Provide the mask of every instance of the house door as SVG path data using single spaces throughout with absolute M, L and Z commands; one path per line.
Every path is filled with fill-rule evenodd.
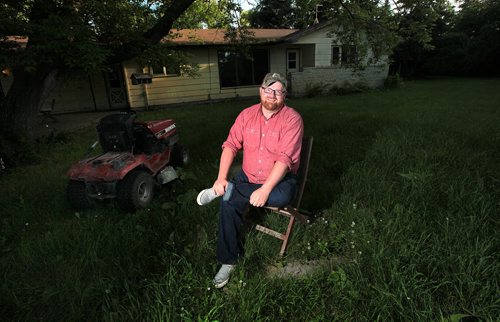
M 300 65 L 300 50 L 298 49 L 287 49 L 287 73 L 292 72 L 299 71 Z
M 115 65 L 110 67 L 110 68 L 105 74 L 106 83 L 108 99 L 110 109 L 121 109 L 127 107 L 127 101 L 122 70 L 120 65 Z

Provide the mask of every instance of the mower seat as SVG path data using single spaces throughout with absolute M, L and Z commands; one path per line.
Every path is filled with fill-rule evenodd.
M 134 154 L 142 154 L 140 153 L 149 154 L 163 152 L 169 146 L 163 140 L 159 140 L 151 131 L 142 124 L 134 124 Z
M 99 136 L 99 140 L 104 152 L 114 152 L 131 151 L 134 143 L 133 123 L 136 116 L 135 113 L 116 113 L 103 117 L 99 122 L 96 128 Z

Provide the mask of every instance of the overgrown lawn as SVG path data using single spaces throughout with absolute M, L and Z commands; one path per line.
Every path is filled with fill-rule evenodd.
M 94 210 L 79 212 L 71 209 L 65 198 L 66 170 L 79 159 L 97 137 L 94 127 L 58 136 L 58 140 L 39 146 L 41 163 L 12 170 L 0 177 L 0 273 L 0 315 L 3 320 L 234 320 L 245 321 L 264 320 L 319 321 L 340 320 L 438 320 L 470 315 L 486 320 L 497 320 L 500 315 L 499 277 L 500 148 L 500 79 L 447 79 L 409 82 L 397 90 L 368 92 L 362 94 L 289 100 L 288 104 L 298 110 L 304 118 L 306 135 L 314 136 L 311 169 L 302 207 L 313 216 L 312 224 L 305 226 L 297 225 L 286 258 L 278 259 L 279 241 L 252 230 L 247 238 L 245 256 L 227 287 L 222 290 L 212 289 L 211 280 L 216 271 L 215 250 L 218 204 L 198 207 L 194 198 L 199 190 L 212 184 L 217 172 L 220 146 L 237 114 L 255 100 L 186 106 L 139 113 L 141 119 L 173 118 L 178 122 L 182 142 L 190 149 L 191 162 L 182 172 L 182 181 L 159 190 L 151 207 L 133 214 L 125 214 L 112 202 L 102 202 Z M 280 268 L 298 262 L 313 261 L 321 264 L 310 274 L 299 277 L 279 278 L 268 275 L 269 266 Z

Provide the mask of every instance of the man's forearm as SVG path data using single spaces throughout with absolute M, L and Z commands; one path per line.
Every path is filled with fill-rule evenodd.
M 219 167 L 218 177 L 217 179 L 227 180 L 227 178 L 229 171 L 234 159 L 234 156 L 232 150 L 228 148 L 224 148 L 222 153 L 221 156 Z
M 280 161 L 276 161 L 270 174 L 264 183 L 261 188 L 262 188 L 269 192 L 282 180 L 289 170 L 287 165 Z

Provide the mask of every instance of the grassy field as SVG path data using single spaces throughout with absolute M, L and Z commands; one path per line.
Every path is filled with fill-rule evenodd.
M 313 215 L 313 222 L 308 226 L 297 225 L 286 258 L 278 259 L 279 241 L 251 230 L 246 243 L 247 252 L 229 284 L 222 290 L 212 289 L 211 280 L 216 271 L 215 250 L 218 204 L 200 208 L 195 201 L 197 191 L 211 184 L 216 176 L 220 146 L 238 112 L 255 101 L 245 101 L 187 106 L 141 113 L 141 119 L 175 118 L 181 132 L 181 140 L 190 150 L 191 162 L 182 172 L 183 182 L 158 190 L 151 208 L 132 214 L 123 214 L 114 202 L 103 202 L 91 211 L 75 212 L 65 199 L 66 170 L 77 161 L 96 138 L 95 128 L 60 135 L 39 146 L 40 164 L 15 169 L 0 177 L 0 320 L 76 320 L 251 321 L 412 320 L 456 320 L 468 315 L 484 320 L 498 320 L 500 316 L 499 212 L 500 208 L 500 79 L 448 79 L 408 82 L 398 89 L 345 96 L 292 99 L 287 102 L 303 115 L 307 135 L 315 136 L 310 175 L 302 206 Z M 272 277 L 268 267 L 278 269 L 298 262 L 318 264 L 309 274 L 298 277 Z

